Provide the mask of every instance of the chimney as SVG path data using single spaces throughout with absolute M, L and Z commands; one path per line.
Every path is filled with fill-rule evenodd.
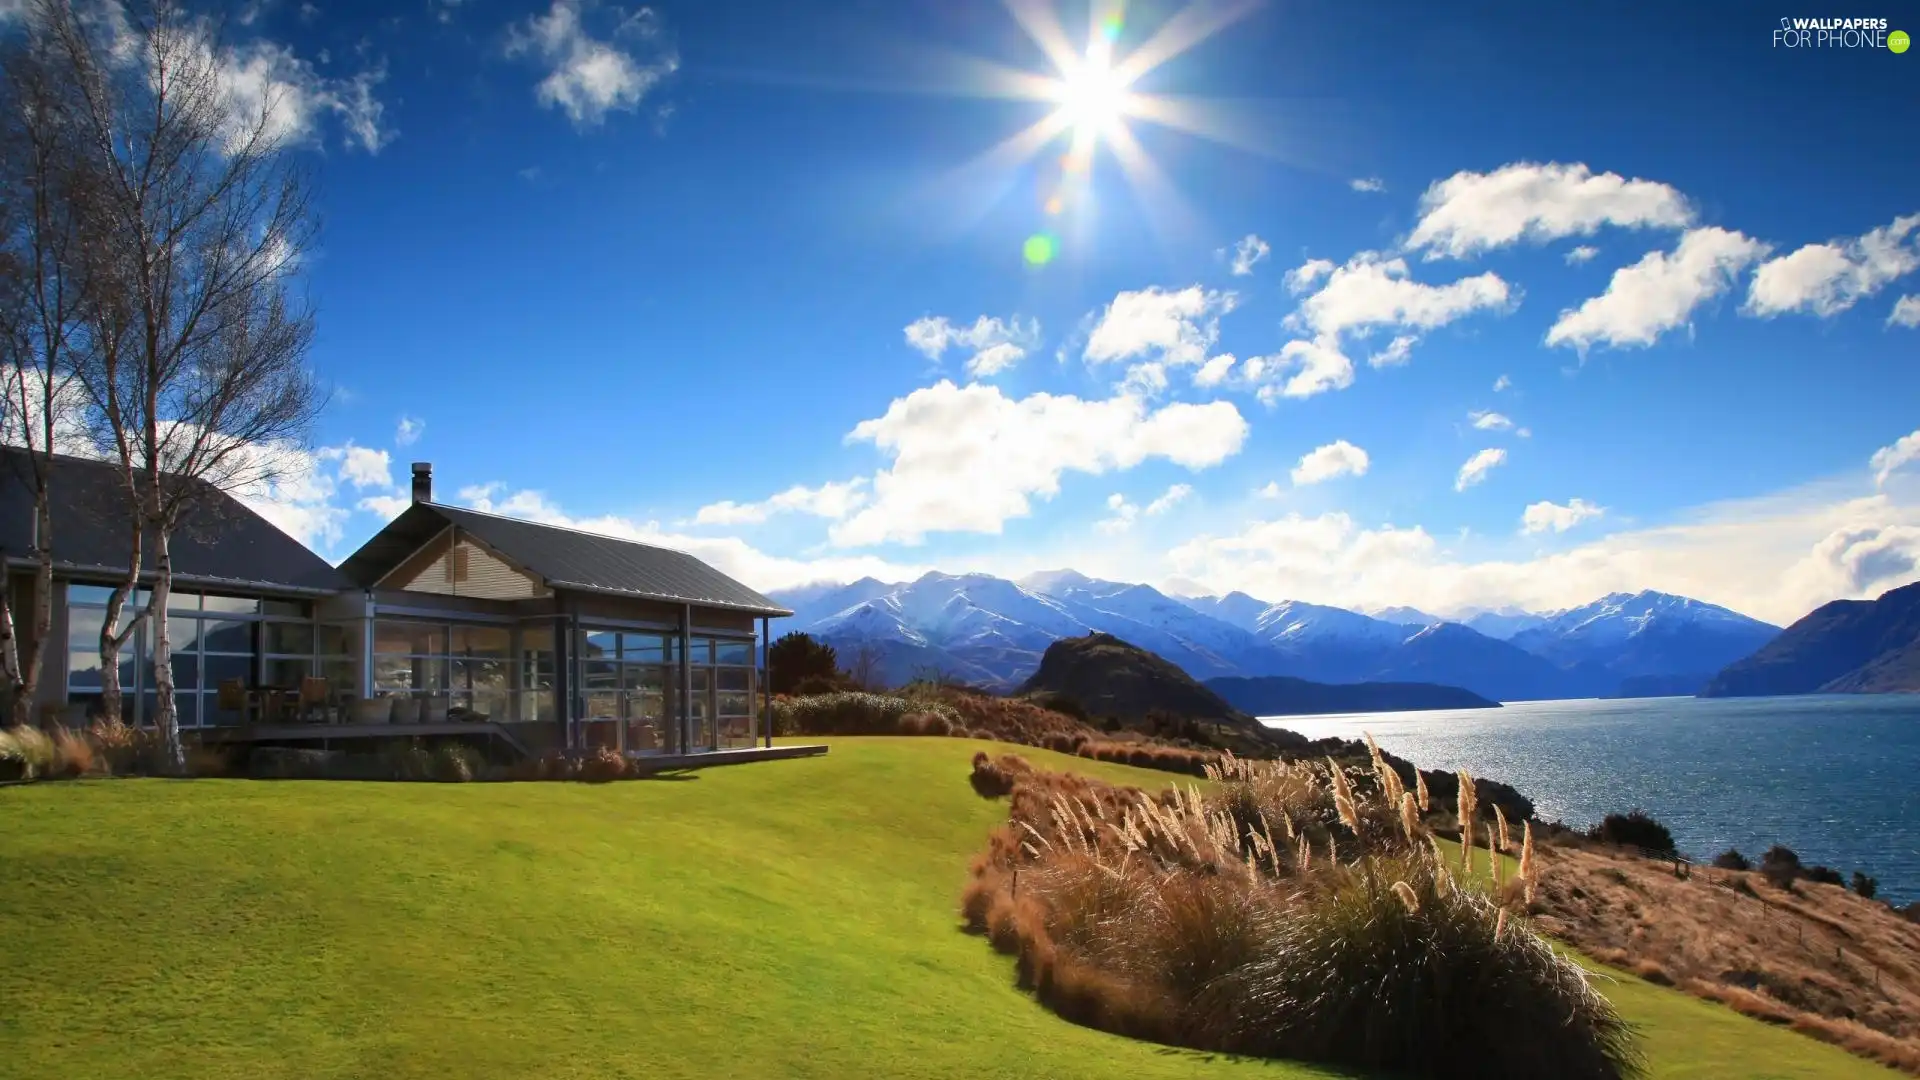
M 412 475 L 412 502 L 417 503 L 430 503 L 432 499 L 432 474 L 430 462 L 414 462 L 411 467 Z

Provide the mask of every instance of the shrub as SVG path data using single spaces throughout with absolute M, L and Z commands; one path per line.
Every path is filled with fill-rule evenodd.
M 484 757 L 472 747 L 458 741 L 444 742 L 435 749 L 431 768 L 432 779 L 442 782 L 471 782 L 482 773 L 485 767 Z
M 901 697 L 860 692 L 843 691 L 834 693 L 778 700 L 775 704 L 777 723 L 781 723 L 794 734 L 833 735 L 901 734 L 901 721 L 912 712 L 939 712 L 938 706 Z
M 797 696 L 829 694 L 844 691 L 847 685 L 837 676 L 817 675 L 805 675 L 794 683 L 792 693 Z
M 1736 849 L 1731 848 L 1714 857 L 1711 864 L 1716 868 L 1725 870 L 1742 871 L 1747 871 L 1751 869 L 1751 862 Z
M 1581 968 L 1554 952 L 1518 915 L 1537 868 L 1493 899 L 1455 881 L 1415 817 L 1384 814 L 1384 801 L 1304 764 L 1241 761 L 1228 755 L 1209 774 L 1216 782 L 1207 793 L 1181 787 L 1157 796 L 1054 773 L 1026 773 L 1013 786 L 1008 825 L 994 829 L 961 900 L 967 926 L 1016 959 L 1020 983 L 1063 1017 L 1101 1029 L 1203 1050 L 1305 1059 L 1416 1076 L 1502 1080 L 1548 1076 L 1609 1080 L 1641 1074 L 1633 1032 L 1589 985 Z M 1239 829 L 1235 814 L 1282 797 L 1307 805 L 1337 801 L 1346 835 L 1334 859 L 1326 830 Z M 1292 788 L 1310 782 L 1341 787 L 1310 799 Z M 1371 823 L 1392 816 L 1393 836 L 1378 835 Z M 997 765 L 980 755 L 976 775 Z
M 1609 814 L 1590 831 L 1590 838 L 1601 842 L 1636 847 L 1661 855 L 1676 855 L 1676 849 L 1670 831 L 1664 825 L 1641 810 L 1635 809 L 1625 814 Z
M 580 761 L 579 779 L 589 782 L 606 782 L 621 779 L 628 775 L 628 761 L 622 753 L 615 748 L 603 747 Z
M 1796 853 L 1782 845 L 1776 844 L 1769 848 L 1761 857 L 1758 868 L 1771 884 L 1781 888 L 1790 888 L 1794 880 L 1800 875 L 1802 868 L 1800 860 Z
M 1013 755 L 1004 755 L 996 760 L 984 751 L 979 751 L 973 756 L 970 782 L 976 792 L 984 798 L 993 798 L 1011 794 L 1018 777 L 1032 770 L 1025 760 Z
M 1844 887 L 1845 880 L 1839 872 L 1822 865 L 1818 865 L 1805 869 L 1801 876 L 1810 881 Z
M 96 720 L 87 730 L 88 738 L 98 752 L 104 769 L 115 775 L 131 774 L 143 768 L 149 759 L 151 736 L 134 727 L 117 720 L 111 723 Z
M 798 685 L 804 680 L 826 681 L 835 689 L 840 688 L 841 677 L 834 648 L 800 632 L 790 632 L 773 641 L 768 650 L 769 681 L 772 691 L 777 694 L 809 693 Z
M 233 762 L 231 753 L 224 747 L 198 743 L 185 746 L 186 774 L 191 777 L 208 778 L 223 778 L 233 774 Z
M 5 778 L 33 780 L 50 775 L 56 764 L 56 755 L 53 740 L 37 727 L 18 726 L 0 730 L 0 764 L 6 767 Z
M 58 727 L 52 733 L 53 755 L 49 775 L 70 778 L 82 776 L 94 772 L 98 766 L 97 756 L 93 745 L 83 736 L 63 727 Z
M 1062 692 L 1047 690 L 1040 690 L 1026 694 L 1023 699 L 1041 708 L 1069 717 L 1082 724 L 1092 724 L 1092 718 L 1083 705 L 1076 699 Z
M 1877 879 L 1866 874 L 1862 871 L 1857 870 L 1852 874 L 1851 887 L 1853 892 L 1866 899 L 1873 899 L 1877 892 Z

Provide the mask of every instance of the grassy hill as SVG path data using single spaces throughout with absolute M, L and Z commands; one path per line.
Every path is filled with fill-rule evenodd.
M 1011 962 L 958 931 L 955 907 L 968 859 L 1006 808 L 974 796 L 964 778 L 977 743 L 934 738 L 836 739 L 827 758 L 716 769 L 675 780 L 624 783 L 447 785 L 216 781 L 99 781 L 0 788 L 0 1076 L 169 1078 L 492 1077 L 1260 1077 L 1271 1080 L 1339 1074 L 1293 1066 L 1219 1060 L 1109 1036 L 1063 1023 L 1013 986 Z M 1894 1075 L 1818 1042 L 1628 978 L 1606 990 L 1645 1031 L 1656 1077 L 1810 1080 Z M 1020 748 L 1034 762 L 1144 785 L 1165 784 L 1163 775 Z

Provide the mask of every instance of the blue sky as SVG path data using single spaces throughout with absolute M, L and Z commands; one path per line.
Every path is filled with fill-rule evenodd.
M 235 10 L 234 67 L 285 87 L 289 130 L 320 168 L 324 232 L 302 265 L 319 324 L 312 365 L 335 390 L 309 474 L 278 493 L 277 518 L 332 558 L 346 555 L 391 514 L 409 460 L 432 460 L 440 498 L 686 546 L 759 588 L 938 568 L 1015 574 L 1054 565 L 1169 586 L 1356 605 L 1565 607 L 1615 589 L 1663 588 L 1786 622 L 1820 601 L 1905 584 L 1920 566 L 1920 497 L 1901 468 L 1920 451 L 1920 298 L 1920 210 L 1920 148 L 1910 136 L 1920 57 L 1879 48 L 1775 48 L 1780 16 L 1837 14 L 1709 3 L 1582 11 L 1513 2 L 1454 16 L 1422 4 L 1127 4 L 1111 40 L 1116 69 L 1143 46 L 1218 26 L 1131 83 L 1132 111 L 1096 136 L 1085 169 L 1061 178 L 1074 127 L 1020 155 L 991 152 L 1056 109 L 1004 91 L 1060 75 L 1027 27 L 1056 23 L 1076 55 L 1096 36 L 1085 4 L 667 2 L 646 10 L 580 2 L 277 3 Z M 1874 3 L 1852 14 L 1920 32 L 1920 5 Z M 1058 238 L 1044 266 L 1024 258 L 1028 237 Z

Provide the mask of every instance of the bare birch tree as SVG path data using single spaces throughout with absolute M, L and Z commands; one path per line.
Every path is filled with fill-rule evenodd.
M 105 29 L 75 17 L 70 0 L 30 0 L 28 14 L 58 38 L 66 72 L 79 93 L 82 130 L 101 175 L 81 212 L 89 280 L 98 286 L 80 376 L 94 412 L 99 449 L 121 466 L 132 540 L 127 578 L 115 589 L 102 633 L 103 674 L 115 682 L 107 708 L 118 708 L 117 662 L 132 626 L 119 626 L 122 606 L 141 577 L 144 544 L 152 544 L 151 593 L 141 615 L 150 628 L 156 724 L 174 768 L 184 764 L 176 714 L 167 604 L 172 587 L 172 538 L 218 495 L 272 484 L 293 468 L 322 402 L 305 366 L 313 320 L 289 290 L 294 261 L 313 236 L 306 177 L 286 149 L 285 103 L 272 86 L 259 98 L 234 92 L 219 26 L 191 15 L 171 0 L 150 0 Z
M 34 572 L 31 611 L 25 614 L 25 647 L 9 583 L 0 575 L 0 676 L 8 686 L 13 724 L 30 724 L 51 624 L 55 532 L 52 511 L 54 453 L 72 446 L 82 421 L 74 402 L 75 349 L 84 336 L 88 294 L 76 208 L 84 203 L 92 174 L 72 119 L 76 102 L 71 82 L 61 79 L 41 25 L 0 42 L 0 440 L 24 451 L 9 457 L 15 480 L 32 494 Z M 16 553 L 0 550 L 0 566 Z

